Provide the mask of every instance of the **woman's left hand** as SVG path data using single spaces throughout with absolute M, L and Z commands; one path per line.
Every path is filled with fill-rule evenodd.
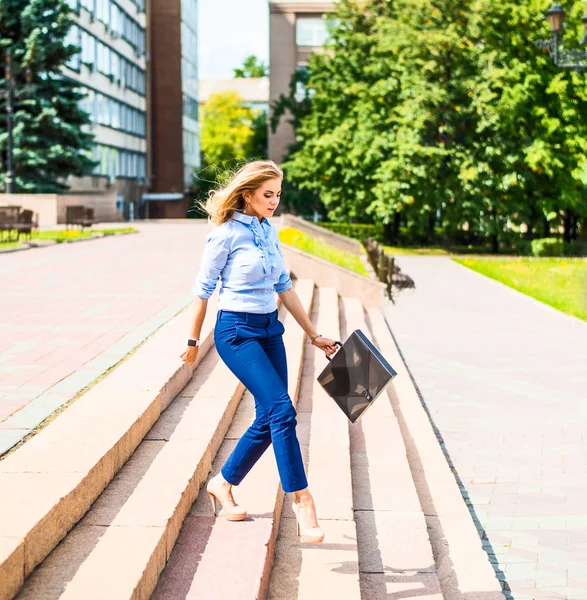
M 311 344 L 324 351 L 327 356 L 331 356 L 333 354 L 337 351 L 339 347 L 334 340 L 332 340 L 323 336 L 316 336 Z

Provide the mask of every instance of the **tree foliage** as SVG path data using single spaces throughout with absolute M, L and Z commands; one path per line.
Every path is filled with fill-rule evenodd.
M 416 0 L 368 1 L 340 0 L 336 13 L 337 23 L 325 52 L 313 56 L 310 61 L 311 106 L 297 127 L 297 148 L 283 165 L 289 177 L 302 188 L 318 192 L 332 219 L 383 222 L 389 238 L 397 235 L 399 223 L 409 228 L 416 239 L 432 242 L 439 235 L 468 242 L 491 240 L 493 249 L 518 237 L 520 228 L 528 228 L 527 236 L 547 234 L 552 226 L 564 225 L 567 239 L 576 237 L 578 223 L 586 219 L 585 185 L 587 181 L 587 86 L 584 74 L 555 68 L 549 56 L 532 44 L 532 40 L 549 37 L 548 25 L 544 22 L 542 1 L 533 0 L 520 4 L 513 0 Z M 578 38 L 581 4 L 575 1 L 569 11 L 569 39 Z
M 244 59 L 242 67 L 233 69 L 235 78 L 253 78 L 268 77 L 268 68 L 266 64 L 254 55 L 249 55 Z
M 88 157 L 93 136 L 82 128 L 90 122 L 87 114 L 80 109 L 79 103 L 83 96 L 77 84 L 63 75 L 62 68 L 80 49 L 65 42 L 67 34 L 73 22 L 69 8 L 64 0 L 0 0 L 0 71 L 4 74 L 6 49 L 12 49 L 15 85 L 18 91 L 25 82 L 25 69 L 30 68 L 33 74 L 34 93 L 16 96 L 15 101 L 14 124 L 14 150 L 13 155 L 18 191 L 45 193 L 58 193 L 67 189 L 66 180 L 69 175 L 80 176 L 92 172 L 94 162 Z M 0 100 L 0 146 L 1 164 L 0 181 L 4 184 L 7 143 L 6 97 Z M 4 81 L 3 92 L 7 89 Z
M 212 94 L 201 110 L 201 127 L 200 140 L 202 155 L 202 168 L 194 176 L 194 186 L 198 191 L 196 195 L 197 199 L 203 199 L 209 190 L 224 182 L 243 162 L 254 159 L 267 157 L 267 114 L 244 105 L 244 100 L 237 91 L 230 90 Z
M 269 123 L 274 134 L 282 118 L 286 117 L 288 121 L 292 126 L 294 131 L 298 130 L 304 117 L 311 113 L 311 102 L 310 91 L 307 86 L 309 79 L 309 71 L 305 69 L 297 69 L 290 78 L 288 94 L 282 94 L 271 104 L 271 115 Z M 303 188 L 291 178 L 287 174 L 282 185 L 282 205 L 285 211 L 295 214 L 311 217 L 316 214 L 323 216 L 327 213 L 319 196 L 313 189 Z M 302 141 L 296 138 L 288 148 L 285 158 L 285 163 L 303 147 Z

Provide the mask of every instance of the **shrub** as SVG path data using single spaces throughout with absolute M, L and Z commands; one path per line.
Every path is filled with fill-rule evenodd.
M 532 255 L 536 257 L 547 257 L 562 256 L 564 249 L 564 243 L 562 239 L 554 238 L 540 238 L 532 240 L 531 245 L 532 251 Z
M 327 223 L 319 222 L 318 224 L 323 227 L 338 234 L 362 241 L 370 237 L 375 239 L 380 242 L 383 242 L 383 237 L 384 233 L 382 224 L 365 224 L 343 223 Z

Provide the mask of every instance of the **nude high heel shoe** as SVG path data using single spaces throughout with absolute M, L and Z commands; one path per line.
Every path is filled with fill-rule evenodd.
M 319 527 L 310 528 L 306 529 L 301 526 L 300 521 L 299 508 L 298 504 L 294 501 L 292 505 L 293 510 L 296 517 L 297 527 L 297 534 L 299 538 L 300 536 L 303 543 L 321 543 L 324 538 L 324 534 L 323 530 Z
M 217 500 L 221 505 L 221 514 L 229 521 L 243 521 L 247 516 L 246 510 L 239 506 L 224 506 L 219 496 L 219 487 L 213 478 L 211 479 L 208 484 L 206 489 L 213 507 L 213 513 L 216 518 L 218 516 L 216 502 Z

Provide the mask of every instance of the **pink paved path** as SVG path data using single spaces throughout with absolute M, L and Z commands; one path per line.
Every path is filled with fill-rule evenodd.
M 402 271 L 414 278 L 416 289 L 398 294 L 395 305 L 387 305 L 386 316 L 425 403 L 483 539 L 484 546 L 509 598 L 517 600 L 587 600 L 587 323 L 564 314 L 443 257 L 402 256 L 397 259 Z
M 204 221 L 186 221 L 133 223 L 142 233 L 70 244 L 66 244 L 0 255 L 0 280 L 2 284 L 0 299 L 0 429 L 7 418 L 137 327 L 183 296 L 189 295 L 198 266 L 208 226 Z

